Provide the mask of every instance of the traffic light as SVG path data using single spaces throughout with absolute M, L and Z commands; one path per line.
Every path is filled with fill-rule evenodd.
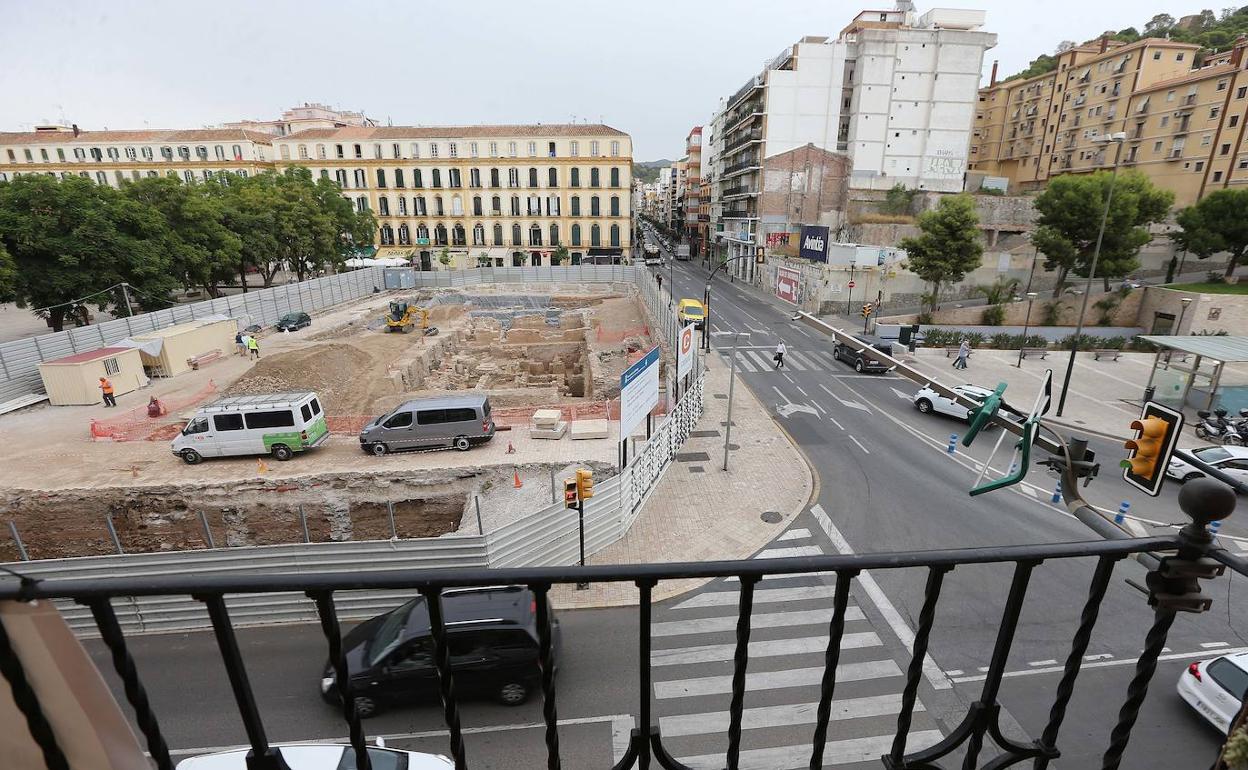
M 765 247 L 760 246 L 756 248 L 755 256 L 756 260 L 756 264 L 760 264 L 760 265 L 765 263 Z
M 1147 402 L 1139 419 L 1132 421 L 1130 426 L 1136 433 L 1135 437 L 1126 441 L 1124 446 L 1131 451 L 1126 460 L 1122 462 L 1124 480 L 1153 497 L 1158 495 L 1165 477 L 1165 473 L 1182 427 L 1184 419 L 1181 413 L 1152 402 Z
M 565 508 L 576 508 L 578 504 L 578 483 L 576 479 L 569 478 L 564 480 L 564 496 Z
M 872 302 L 868 302 L 863 305 L 861 310 L 861 314 L 864 319 L 869 317 L 874 311 L 874 306 Z
M 576 480 L 575 484 L 580 500 L 587 500 L 593 497 L 593 476 L 592 471 L 585 469 L 578 469 L 576 472 Z

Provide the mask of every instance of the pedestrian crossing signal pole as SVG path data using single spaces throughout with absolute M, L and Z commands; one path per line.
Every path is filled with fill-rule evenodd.
M 862 306 L 861 313 L 864 320 L 863 333 L 866 334 L 868 330 L 869 319 L 874 311 L 874 303 L 868 302 Z

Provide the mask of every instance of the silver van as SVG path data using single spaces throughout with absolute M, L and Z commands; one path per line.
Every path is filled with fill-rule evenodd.
M 359 436 L 361 448 L 377 456 L 381 456 L 394 451 L 450 447 L 463 451 L 468 450 L 472 445 L 489 441 L 496 431 L 488 398 L 481 394 L 412 400 L 375 419 L 363 428 Z

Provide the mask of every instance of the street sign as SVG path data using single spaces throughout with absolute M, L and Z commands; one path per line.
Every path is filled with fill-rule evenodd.
M 856 287 L 856 282 L 851 280 L 847 284 L 848 289 L 852 289 Z
M 798 298 L 801 273 L 792 269 L 780 267 L 777 271 L 775 287 L 775 295 L 780 299 L 790 303 L 797 304 Z
M 692 370 L 694 358 L 694 346 L 693 333 L 694 327 L 691 323 L 681 328 L 678 337 L 677 378 L 684 377 Z
M 623 373 L 620 378 L 621 402 L 620 427 L 621 441 L 631 435 L 634 429 L 644 421 L 647 414 L 658 404 L 659 390 L 659 368 L 660 346 L 655 346 Z

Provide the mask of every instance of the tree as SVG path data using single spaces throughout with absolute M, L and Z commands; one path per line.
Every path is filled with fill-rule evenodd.
M 1169 14 L 1162 13 L 1156 15 L 1145 24 L 1143 32 L 1147 36 L 1155 36 L 1161 34 L 1174 27 L 1176 20 Z
M 1019 279 L 1000 277 L 992 284 L 975 287 L 975 292 L 985 297 L 987 305 L 999 305 L 1011 299 L 1020 284 Z
M 0 302 L 13 302 L 16 298 L 17 265 L 0 242 Z
M 134 287 L 133 299 L 149 309 L 168 306 L 170 293 L 178 287 L 177 279 L 171 275 L 169 256 L 160 248 L 167 226 L 157 210 L 122 195 L 119 191 L 77 176 L 61 180 L 45 175 L 28 174 L 0 185 L 0 241 L 16 269 L 11 295 L 19 304 L 47 309 L 38 313 L 60 332 L 73 303 L 83 299 L 103 311 L 121 302 L 121 292 L 115 287 L 124 281 Z
M 1131 43 L 1138 41 L 1142 37 L 1139 31 L 1133 27 L 1129 27 L 1118 31 L 1112 37 L 1116 40 Z
M 1060 54 L 1077 47 L 1077 43 L 1070 40 L 1062 40 L 1055 49 L 1055 55 Z
M 1045 257 L 1045 269 L 1058 271 L 1058 280 L 1052 296 L 1060 296 L 1070 271 L 1086 277 L 1090 269 L 1110 184 L 1114 185 L 1113 201 L 1106 222 L 1097 273 L 1105 278 L 1125 275 L 1138 267 L 1136 256 L 1140 248 L 1151 240 L 1146 226 L 1165 217 L 1173 200 L 1173 193 L 1156 188 L 1146 177 L 1137 173 L 1120 174 L 1115 182 L 1111 173 L 1103 171 L 1088 175 L 1065 175 L 1054 178 L 1035 200 L 1035 207 L 1040 215 L 1031 241 Z
M 969 195 L 962 194 L 942 198 L 936 208 L 925 212 L 919 218 L 920 236 L 903 238 L 899 246 L 907 252 L 907 268 L 932 286 L 929 306 L 933 310 L 939 305 L 940 285 L 962 281 L 967 273 L 980 266 L 983 248 L 978 227 L 978 217 L 973 200 Z
M 1056 70 L 1057 66 L 1057 61 L 1055 57 L 1046 54 L 1042 54 L 1030 62 L 1028 67 L 1024 70 L 1020 72 L 1003 79 L 1003 82 L 1019 78 L 1028 78 L 1047 73 Z
M 1205 259 L 1216 253 L 1228 252 L 1230 256 L 1225 273 L 1225 277 L 1231 277 L 1248 247 L 1248 189 L 1222 189 L 1209 194 L 1194 205 L 1179 212 L 1177 219 L 1181 229 L 1172 235 L 1176 242 L 1200 259 Z
M 569 261 L 570 255 L 568 248 L 564 245 L 560 243 L 553 253 L 551 259 L 552 264 L 557 266 Z

